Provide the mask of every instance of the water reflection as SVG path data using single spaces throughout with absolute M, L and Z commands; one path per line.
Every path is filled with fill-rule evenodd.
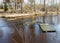
M 1 33 L 2 36 L 0 40 L 0 43 L 9 43 L 10 40 L 7 40 L 11 38 L 14 31 L 15 30 L 10 27 L 9 26 L 8 21 L 7 23 L 5 18 L 0 18 L 0 31 L 2 34 Z
M 60 24 L 56 24 L 58 25 L 54 25 L 55 30 L 56 28 L 56 33 L 54 38 L 56 38 L 54 39 L 60 41 Z
M 40 33 L 41 35 L 41 31 L 38 25 L 36 23 L 35 26 L 35 35 L 38 36 L 39 36 Z
M 55 31 L 60 31 L 60 24 L 58 24 L 53 27 L 57 30 Z

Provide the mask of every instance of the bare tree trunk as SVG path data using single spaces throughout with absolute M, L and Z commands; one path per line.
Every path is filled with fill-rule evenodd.
M 21 4 L 21 13 L 23 13 L 22 5 L 22 1 Z
M 32 12 L 32 8 L 33 6 L 31 2 L 30 7 L 30 12 Z
M 16 10 L 16 1 L 15 3 L 15 12 Z
M 43 23 L 45 23 L 45 15 L 44 13 L 43 19 Z M 45 10 L 45 1 L 47 0 L 44 0 L 44 12 Z
M 57 14 L 59 14 L 58 11 L 59 11 L 58 8 L 57 0 L 56 0 L 56 4 Z
M 41 5 L 41 0 L 40 1 L 40 5 Z M 41 8 L 39 5 L 40 9 L 41 11 Z
M 58 23 L 58 18 L 59 14 L 58 16 L 59 12 L 59 8 L 57 2 L 58 4 L 57 0 L 56 1 L 57 8 L 56 6 L 57 10 L 57 25 Z
M 36 13 L 35 4 L 35 0 L 34 1 L 34 10 Z

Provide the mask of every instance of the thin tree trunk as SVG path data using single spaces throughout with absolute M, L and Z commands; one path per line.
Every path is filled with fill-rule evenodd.
M 31 2 L 30 6 L 30 10 L 32 13 L 32 8 L 33 6 Z
M 58 20 L 59 8 L 57 2 L 57 0 L 56 0 L 57 10 L 57 23 L 58 25 Z
M 45 23 L 45 15 L 44 13 L 43 19 L 43 23 Z M 47 0 L 44 0 L 44 12 L 45 10 L 45 1 Z
M 45 11 L 45 0 L 43 2 L 44 6 L 43 7 L 43 11 Z
M 22 5 L 22 1 L 21 4 L 21 13 L 23 13 Z
M 41 0 L 40 1 L 40 5 L 41 5 Z M 41 11 L 41 8 L 39 5 L 40 9 Z
M 57 0 L 56 0 L 56 4 L 57 14 L 59 14 L 58 11 L 58 7 Z
M 15 11 L 16 9 L 16 1 L 15 3 Z
M 34 1 L 34 10 L 36 13 L 35 4 L 35 0 Z

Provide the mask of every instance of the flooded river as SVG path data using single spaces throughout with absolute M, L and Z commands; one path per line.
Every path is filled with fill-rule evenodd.
M 28 24 L 28 25 L 27 24 L 23 24 L 25 21 L 24 22 L 19 21 L 19 22 L 13 21 L 12 22 L 9 22 L 9 21 L 8 22 L 6 18 L 0 18 L 0 43 L 60 43 L 60 40 L 58 38 L 60 38 L 60 36 L 59 36 L 60 32 L 58 31 L 58 35 L 56 34 L 56 32 L 48 32 L 46 33 L 41 31 L 41 29 L 39 27 L 37 23 L 31 24 L 31 25 Z M 56 39 L 56 35 L 58 38 Z M 58 25 L 55 26 L 56 29 L 56 26 L 58 26 Z M 59 27 L 60 28 L 60 26 Z M 58 39 L 58 40 L 57 39 Z

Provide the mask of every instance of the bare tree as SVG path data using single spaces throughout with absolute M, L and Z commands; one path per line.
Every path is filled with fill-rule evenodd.
M 23 7 L 22 9 L 24 0 L 20 0 L 21 8 L 21 13 L 23 13 Z
M 21 12 L 22 14 L 23 12 L 23 8 L 22 10 L 24 0 L 14 0 L 15 4 L 15 10 L 16 10 L 18 6 L 18 2 L 19 3 L 21 7 L 20 6 Z
M 31 10 L 31 12 L 34 5 L 34 12 L 35 10 L 35 0 L 28 0 L 29 4 L 30 4 Z

